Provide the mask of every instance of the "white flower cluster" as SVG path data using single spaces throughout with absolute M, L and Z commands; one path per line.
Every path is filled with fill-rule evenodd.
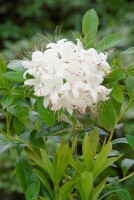
M 50 43 L 46 46 L 46 50 L 44 52 L 38 51 L 33 52 L 31 61 L 27 60 L 23 61 L 22 62 L 23 67 L 27 69 L 24 75 L 25 79 L 28 72 L 33 78 L 25 80 L 24 82 L 25 85 L 34 85 L 34 93 L 36 96 L 40 96 L 44 97 L 44 107 L 48 107 L 52 110 L 55 111 L 66 108 L 66 109 L 71 115 L 73 111 L 76 108 L 80 113 L 84 113 L 87 108 L 92 109 L 100 100 L 104 101 L 108 99 L 108 95 L 111 91 L 111 89 L 108 89 L 102 85 L 101 85 L 106 74 L 110 72 L 110 67 L 106 60 L 108 55 L 105 53 L 100 53 L 98 54 L 96 50 L 92 48 L 85 50 L 81 44 L 80 40 L 77 40 L 77 44 L 75 44 L 71 41 L 67 41 L 66 39 L 62 39 L 55 43 Z

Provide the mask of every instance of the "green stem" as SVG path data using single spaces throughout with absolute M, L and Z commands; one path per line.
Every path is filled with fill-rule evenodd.
M 119 184 L 120 183 L 124 181 L 133 176 L 134 176 L 134 172 L 131 173 L 127 176 L 119 180 Z M 111 185 L 113 184 L 111 183 L 107 184 L 106 183 L 105 188 L 112 186 Z
M 72 129 L 72 145 L 74 140 L 76 139 L 76 111 L 74 111 L 74 116 L 73 116 L 74 118 L 73 118 L 73 129 Z M 76 145 L 74 150 L 74 156 L 75 156 L 75 159 L 77 157 L 77 144 Z M 76 142 L 77 143 L 77 142 Z
M 76 120 L 75 113 L 73 117 L 73 121 L 72 134 L 72 139 L 76 138 L 75 137 L 76 131 Z
M 10 130 L 9 132 L 10 128 L 10 123 L 8 115 L 8 113 L 5 113 L 6 117 L 6 125 L 7 135 L 11 134 L 10 133 Z
M 118 124 L 119 121 L 123 118 L 126 113 L 130 108 L 133 104 L 133 102 L 134 101 L 130 100 L 127 105 L 123 112 L 118 116 L 115 122 L 115 125 Z M 109 143 L 112 139 L 114 131 L 114 127 L 112 131 L 111 130 L 110 136 L 108 141 Z
M 21 139 L 15 138 L 9 135 L 4 131 L 0 128 L 0 132 L 8 139 L 11 140 L 22 143 L 28 145 L 25 141 Z
M 55 200 L 58 200 L 58 187 L 56 183 L 54 183 L 54 187 L 55 195 Z
M 134 101 L 130 100 L 127 105 L 124 111 L 122 111 L 124 112 L 120 114 L 117 119 L 116 122 L 117 123 L 123 118 L 126 113 L 134 103 L 132 102 Z

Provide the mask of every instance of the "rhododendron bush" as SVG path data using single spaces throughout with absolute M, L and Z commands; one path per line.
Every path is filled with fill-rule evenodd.
M 72 41 L 64 38 L 57 41 L 45 41 L 42 50 L 36 47 L 28 56 L 20 60 L 10 61 L 7 66 L 3 58 L 1 58 L 0 67 L 1 116 L 5 116 L 6 122 L 6 127 L 1 129 L 0 142 L 0 154 L 9 149 L 16 164 L 11 176 L 16 176 L 22 190 L 25 195 L 27 200 L 71 200 L 75 199 L 86 200 L 100 200 L 110 198 L 117 194 L 119 199 L 131 200 L 131 195 L 121 185 L 122 182 L 134 175 L 134 172 L 130 171 L 134 161 L 125 157 L 116 150 L 116 145 L 122 143 L 134 149 L 134 137 L 129 135 L 122 138 L 113 138 L 115 129 L 121 126 L 120 122 L 126 113 L 134 103 L 133 85 L 134 81 L 133 70 L 132 66 L 124 67 L 122 61 L 118 62 L 118 59 L 113 59 L 113 48 L 124 39 L 124 35 L 118 33 L 109 35 L 98 41 L 97 33 L 99 22 L 98 17 L 95 11 L 91 9 L 85 15 L 82 21 L 82 35 L 72 32 L 74 38 Z M 118 168 L 122 168 L 121 175 L 115 177 L 111 174 L 105 176 L 105 171 L 109 168 Z M 133 48 L 130 48 L 122 53 L 123 56 L 133 53 Z

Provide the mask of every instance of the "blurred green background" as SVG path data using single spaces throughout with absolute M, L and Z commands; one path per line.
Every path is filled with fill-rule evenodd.
M 62 26 L 60 34 L 60 38 L 68 37 L 72 39 L 71 30 L 81 33 L 81 24 L 82 18 L 86 11 L 92 8 L 96 10 L 100 20 L 99 33 L 98 37 L 101 37 L 111 33 L 123 33 L 127 35 L 127 36 L 123 43 L 118 46 L 119 51 L 125 50 L 129 47 L 134 46 L 134 42 L 133 38 L 134 34 L 134 1 L 132 0 L 86 0 L 17 0 L 11 1 L 9 0 L 0 0 L 0 51 L 8 61 L 12 59 L 19 58 L 19 54 L 23 54 L 25 56 L 24 52 L 33 49 L 35 45 L 38 46 L 42 46 L 42 38 L 39 34 L 44 35 L 47 37 L 53 37 L 53 34 L 56 39 L 56 27 Z M 14 160 L 10 156 L 9 151 L 0 156 L 0 200 L 18 200 L 25 199 L 21 193 L 17 184 L 15 177 L 10 178 L 10 173 L 14 168 Z M 126 116 L 124 120 L 124 126 L 120 129 L 116 131 L 117 136 L 122 137 L 124 133 L 130 134 L 134 134 L 134 110 L 132 109 Z M 132 179 L 124 184 L 124 186 L 131 191 L 132 200 L 134 198 L 134 194 L 132 193 L 134 186 L 134 180 Z M 133 159 L 134 157 L 132 153 L 126 145 L 125 148 L 120 146 L 121 150 L 125 153 L 125 157 Z M 111 171 L 115 176 L 116 172 Z M 121 170 L 117 172 L 121 175 Z M 4 122 L 0 121 L 1 125 Z
M 123 49 L 133 45 L 134 41 L 133 40 L 134 28 L 133 24 L 134 20 L 134 0 L 126 0 L 71 0 L 16 0 L 12 1 L 8 0 L 1 0 L 0 3 L 0 48 L 8 59 L 15 58 L 16 54 L 27 49 L 31 49 L 35 44 L 39 43 L 41 38 L 38 34 L 46 35 L 46 31 L 50 35 L 54 35 L 57 26 L 62 26 L 61 31 L 61 37 L 72 37 L 70 30 L 81 32 L 81 21 L 83 16 L 88 9 L 94 8 L 99 16 L 100 22 L 99 32 L 100 36 L 102 36 L 111 33 L 120 32 L 128 35 L 127 39 L 124 43 L 120 45 Z

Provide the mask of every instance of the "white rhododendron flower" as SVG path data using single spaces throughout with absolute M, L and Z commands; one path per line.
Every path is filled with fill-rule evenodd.
M 94 110 L 100 100 L 102 101 L 106 101 L 111 90 L 101 85 L 105 77 L 111 70 L 107 61 L 107 54 L 103 52 L 99 53 L 93 48 L 85 50 L 82 45 L 79 39 L 76 44 L 63 38 L 56 43 L 50 43 L 46 46 L 46 50 L 44 52 L 38 51 L 33 52 L 31 60 L 26 60 L 22 61 L 23 67 L 27 69 L 24 75 L 25 80 L 24 84 L 29 85 L 34 87 L 34 95 L 44 97 L 44 107 L 49 107 L 51 110 L 56 111 L 60 110 L 62 108 L 67 110 L 71 115 L 76 108 L 80 113 L 84 113 L 87 109 Z M 28 73 L 33 78 L 26 79 Z

